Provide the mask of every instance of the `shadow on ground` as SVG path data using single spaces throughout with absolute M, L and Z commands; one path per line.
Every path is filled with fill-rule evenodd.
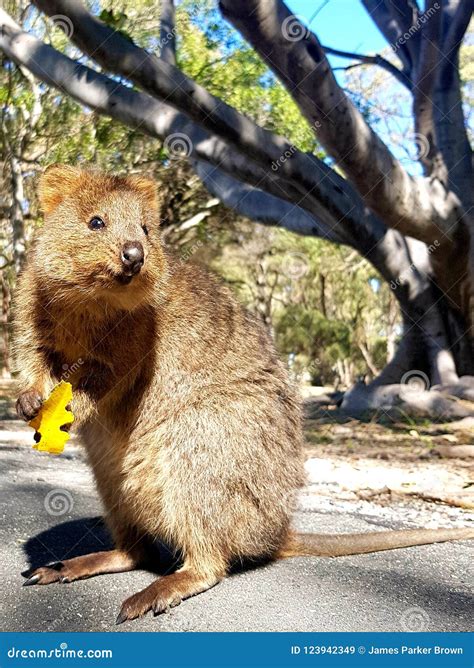
M 114 545 L 103 518 L 99 517 L 88 517 L 61 523 L 41 532 L 27 540 L 23 548 L 29 564 L 28 570 L 42 566 L 51 561 L 51 554 L 59 554 L 59 560 L 65 560 L 91 553 L 113 549 Z M 147 564 L 146 570 L 159 575 L 165 575 L 179 567 L 180 561 L 165 544 L 157 542 L 147 544 L 147 551 L 150 556 L 150 564 Z

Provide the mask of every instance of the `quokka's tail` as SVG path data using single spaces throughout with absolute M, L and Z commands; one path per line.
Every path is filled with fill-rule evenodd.
M 277 558 L 285 558 L 299 556 L 315 556 L 332 557 L 368 553 L 427 544 L 464 539 L 474 539 L 474 528 L 457 528 L 453 529 L 424 529 L 372 532 L 357 534 L 329 534 L 289 533 L 287 539 L 277 554 Z

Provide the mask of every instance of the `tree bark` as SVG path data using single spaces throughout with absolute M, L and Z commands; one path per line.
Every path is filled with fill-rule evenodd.
M 324 147 L 337 163 L 374 213 L 387 225 L 428 243 L 437 238 L 448 244 L 460 224 L 460 203 L 454 193 L 448 192 L 436 181 L 411 177 L 394 157 L 379 137 L 375 134 L 338 84 L 331 69 L 323 48 L 316 36 L 301 25 L 300 29 L 306 36 L 300 40 L 288 39 L 287 26 L 295 18 L 281 0 L 242 0 L 236 4 L 230 0 L 220 0 L 221 11 L 252 45 L 288 89 Z
M 11 188 L 12 202 L 10 212 L 10 219 L 12 231 L 13 249 L 12 253 L 15 272 L 17 275 L 21 270 L 25 260 L 26 245 L 25 236 L 25 225 L 23 207 L 24 196 L 23 177 L 20 162 L 11 151 L 9 158 L 10 168 Z

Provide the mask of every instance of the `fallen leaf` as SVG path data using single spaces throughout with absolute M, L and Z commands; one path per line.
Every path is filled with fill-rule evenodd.
M 66 431 L 61 430 L 61 427 L 70 424 L 75 420 L 72 411 L 65 409 L 72 399 L 72 387 L 70 383 L 62 381 L 53 390 L 50 396 L 43 404 L 37 416 L 28 423 L 33 428 L 34 428 L 39 437 L 39 441 L 32 447 L 40 451 L 46 451 L 52 454 L 60 454 L 64 449 L 65 443 L 69 440 L 70 436 Z

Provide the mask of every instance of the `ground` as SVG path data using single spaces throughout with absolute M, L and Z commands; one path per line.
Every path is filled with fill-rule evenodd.
M 70 584 L 23 588 L 20 572 L 29 566 L 109 547 L 110 542 L 102 522 L 100 503 L 80 444 L 73 439 L 59 458 L 32 450 L 32 429 L 14 419 L 0 421 L 0 559 L 3 590 L 0 611 L 0 631 L 465 631 L 472 630 L 472 597 L 474 540 L 335 559 L 311 558 L 291 559 L 234 574 L 217 587 L 183 603 L 169 613 L 116 626 L 114 622 L 123 599 L 149 584 L 156 576 L 144 571 L 99 577 Z M 306 531 L 346 532 L 422 526 L 466 526 L 474 521 L 472 494 L 472 424 L 469 420 L 449 425 L 432 425 L 359 423 L 313 405 L 306 424 L 309 484 L 302 493 L 294 524 Z M 13 417 L 10 388 L 5 389 L 0 405 L 4 419 Z

